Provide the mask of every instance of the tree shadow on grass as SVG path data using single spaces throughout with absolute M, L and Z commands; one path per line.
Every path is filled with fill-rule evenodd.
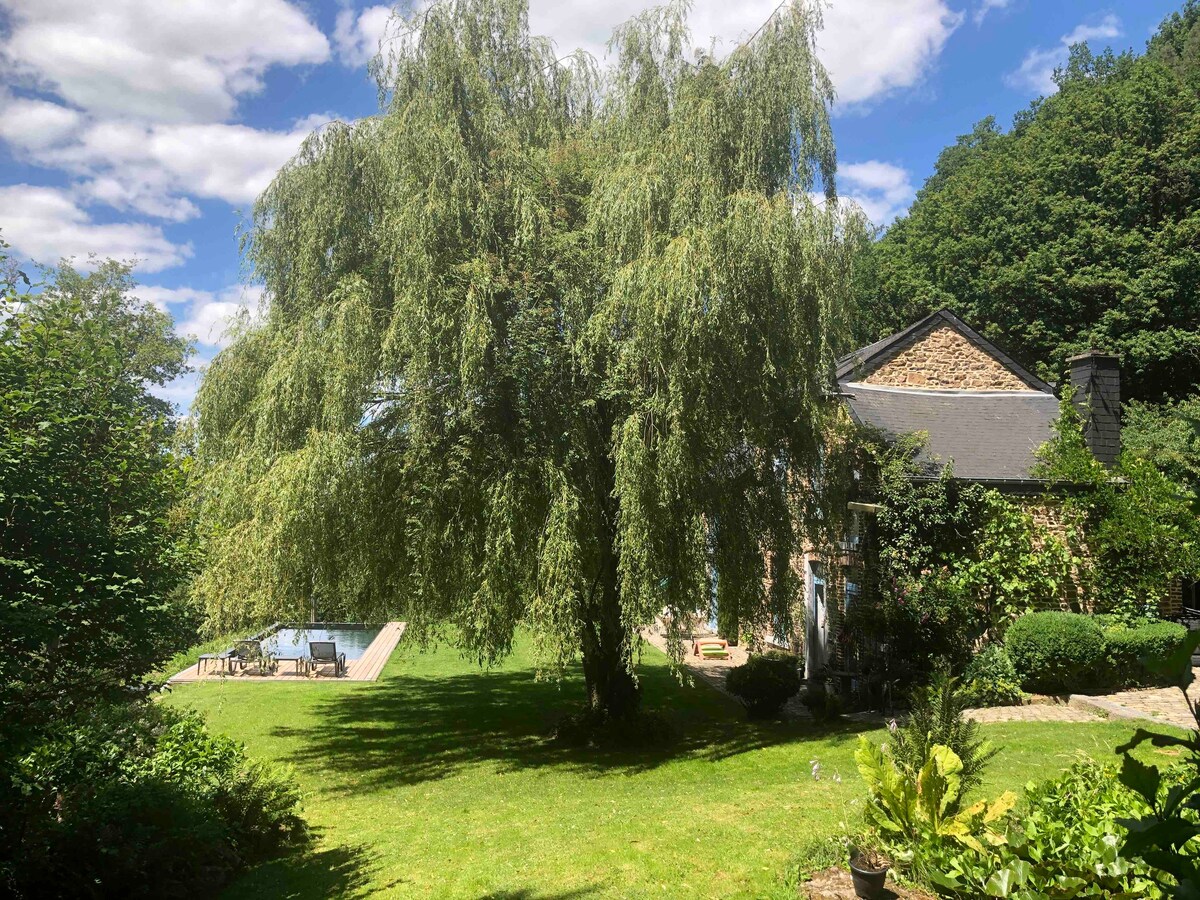
M 540 892 L 530 889 L 520 889 L 513 891 L 506 890 L 482 895 L 478 900 L 580 900 L 595 894 L 597 887 L 586 887 L 559 892 L 547 893 Z
M 666 666 L 646 666 L 640 674 L 648 711 L 660 714 L 676 736 L 661 745 L 632 749 L 565 746 L 548 738 L 561 718 L 578 710 L 584 691 L 577 673 L 559 683 L 538 681 L 529 669 L 431 676 L 405 675 L 388 678 L 361 689 L 317 699 L 316 726 L 277 726 L 272 733 L 295 740 L 299 747 L 289 760 L 299 768 L 318 776 L 336 773 L 354 777 L 344 789 L 356 793 L 376 787 L 418 783 L 447 777 L 464 767 L 491 764 L 504 771 L 550 766 L 571 768 L 586 776 L 647 771 L 685 755 L 717 761 L 769 746 L 816 738 L 848 739 L 875 726 L 850 722 L 822 725 L 810 723 L 750 723 L 736 702 L 705 685 L 682 686 Z M 336 778 L 323 789 L 336 796 L 344 780 Z
M 238 880 L 223 894 L 227 897 L 246 896 L 280 898 L 340 897 L 345 898 L 368 897 L 373 889 L 369 887 L 372 856 L 365 847 L 339 846 L 321 850 L 307 850 L 259 865 Z

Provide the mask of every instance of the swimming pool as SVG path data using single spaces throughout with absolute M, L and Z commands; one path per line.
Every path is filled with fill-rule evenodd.
M 310 641 L 334 641 L 338 653 L 344 653 L 347 661 L 359 659 L 382 630 L 382 626 L 335 623 L 315 623 L 306 625 L 282 625 L 263 638 L 263 649 L 275 656 L 292 657 L 308 657 Z

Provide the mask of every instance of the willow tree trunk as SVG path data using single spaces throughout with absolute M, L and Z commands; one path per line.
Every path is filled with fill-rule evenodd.
M 636 712 L 640 701 L 640 689 L 630 669 L 630 635 L 621 615 L 616 553 L 606 552 L 602 557 L 594 591 L 586 611 L 582 634 L 582 656 L 589 712 L 598 718 L 617 719 L 629 716 Z
M 616 469 L 609 446 L 601 439 L 591 443 L 594 502 L 598 513 L 596 526 L 598 559 L 592 589 L 583 606 L 581 647 L 589 713 L 601 719 L 623 718 L 636 712 L 640 701 L 640 689 L 631 669 L 631 634 L 622 612 L 620 588 L 617 524 L 619 508 L 616 498 Z M 596 403 L 595 436 L 612 434 L 615 422 L 614 411 L 606 400 Z

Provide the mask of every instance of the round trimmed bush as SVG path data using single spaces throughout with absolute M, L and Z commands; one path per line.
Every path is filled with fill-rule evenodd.
M 800 690 L 801 678 L 798 668 L 798 659 L 792 655 L 776 651 L 771 651 L 764 654 L 751 656 L 746 663 L 730 671 L 726 680 L 726 688 L 745 705 L 749 718 L 768 718 L 776 716 L 787 701 Z
M 1187 636 L 1187 629 L 1179 624 L 1163 621 L 1147 621 L 1133 626 L 1115 625 L 1104 630 L 1105 650 L 1103 665 L 1104 680 L 1109 686 L 1120 687 L 1157 684 L 1163 680 L 1155 675 L 1145 666 L 1144 659 L 1164 659 L 1176 652 Z
M 1068 693 L 1088 686 L 1097 676 L 1098 667 L 1104 657 L 1105 641 L 1101 627 L 1089 616 L 1072 613 L 1048 611 L 1026 614 L 1011 625 L 1005 636 L 1005 647 L 1025 689 L 1045 693 Z

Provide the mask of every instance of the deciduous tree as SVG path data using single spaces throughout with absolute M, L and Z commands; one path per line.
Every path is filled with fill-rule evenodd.
M 713 560 L 720 565 L 718 602 L 749 620 L 787 606 L 789 579 L 764 597 L 764 548 L 788 555 L 798 544 L 786 477 L 814 464 L 828 374 L 845 328 L 843 304 L 857 225 L 809 198 L 817 184 L 833 199 L 835 157 L 828 116 L 833 91 L 813 48 L 819 17 L 806 3 L 787 4 L 724 60 L 690 48 L 682 3 L 647 12 L 617 29 L 608 71 L 582 55 L 560 60 L 549 41 L 529 34 L 524 0 L 445 0 L 394 24 L 397 36 L 373 64 L 383 108 L 373 119 L 329 126 L 306 143 L 257 203 L 245 252 L 266 289 L 264 309 L 211 365 L 197 398 L 203 517 L 209 558 L 198 588 L 217 622 L 308 614 L 311 601 L 334 618 L 404 615 L 413 637 L 430 637 L 448 624 L 463 650 L 488 664 L 507 653 L 518 625 L 530 628 L 546 670 L 555 673 L 581 654 L 590 708 L 601 720 L 636 709 L 635 630 L 663 611 L 707 607 Z
M 183 470 L 169 448 L 172 423 L 148 388 L 165 383 L 186 368 L 189 344 L 173 334 L 169 316 L 134 299 L 128 267 L 106 261 L 85 277 L 66 264 L 48 272 L 30 293 L 18 293 L 16 271 L 5 268 L 4 244 L 0 241 L 0 706 L 0 757 L 10 741 L 26 742 L 36 729 L 124 691 L 186 639 L 188 619 L 178 601 L 189 569 L 189 540 L 177 513 L 184 487 Z

